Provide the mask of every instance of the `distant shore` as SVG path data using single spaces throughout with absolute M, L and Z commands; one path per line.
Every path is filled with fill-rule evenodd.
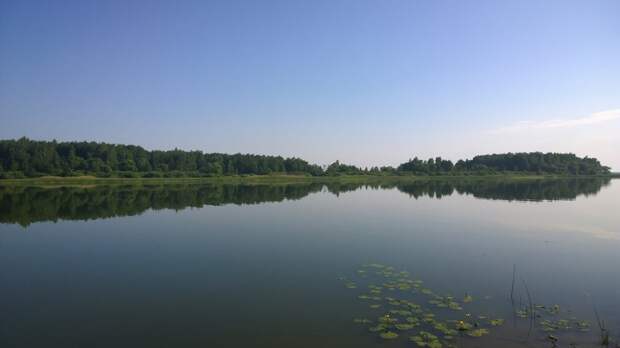
M 207 183 L 220 184 L 262 184 L 295 183 L 346 182 L 406 181 L 431 180 L 531 180 L 554 179 L 576 179 L 602 177 L 613 178 L 620 178 L 620 173 L 615 173 L 600 175 L 579 175 L 519 174 L 511 173 L 509 174 L 467 175 L 438 175 L 434 176 L 422 175 L 352 175 L 330 176 L 288 175 L 244 175 L 205 177 L 180 177 L 158 178 L 133 178 L 82 176 L 66 177 L 58 176 L 46 176 L 34 178 L 10 179 L 0 179 L 0 186 L 12 186 L 16 185 L 27 186 L 52 185 L 72 185 L 141 184 Z

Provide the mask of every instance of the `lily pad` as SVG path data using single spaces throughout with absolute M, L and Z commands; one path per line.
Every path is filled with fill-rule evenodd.
M 457 334 L 458 333 L 455 329 L 449 328 L 447 324 L 442 322 L 437 322 L 434 324 L 434 328 L 445 335 L 452 336 Z
M 457 302 L 450 302 L 448 305 L 448 306 L 450 309 L 459 311 L 463 309 Z
M 380 335 L 381 338 L 389 340 L 398 338 L 398 334 L 394 332 L 388 331 L 386 332 L 382 332 Z
M 416 325 L 415 325 L 411 323 L 402 323 L 398 324 L 395 324 L 395 328 L 396 328 L 399 330 L 406 331 L 404 330 L 409 330 L 413 329 Z
M 492 319 L 491 321 L 490 319 L 490 324 L 493 326 L 500 326 L 504 324 L 504 319 Z
M 350 289 L 354 289 L 357 288 L 356 284 L 352 282 L 347 282 L 346 284 L 345 282 L 345 287 Z
M 489 330 L 484 328 L 480 328 L 478 329 L 472 330 L 466 334 L 472 337 L 481 337 L 481 336 L 489 334 Z
M 395 318 L 390 317 L 389 313 L 385 315 L 380 317 L 379 316 L 378 320 L 380 323 L 387 324 L 395 324 L 398 320 Z
M 379 325 L 371 327 L 368 330 L 371 332 L 377 332 L 385 330 L 387 327 L 387 326 L 383 324 L 379 324 Z
M 462 320 L 460 320 L 456 322 L 456 329 L 459 331 L 466 331 L 471 330 L 472 326 L 473 325 L 469 323 Z
M 549 313 L 553 315 L 559 314 L 560 310 L 560 306 L 558 304 L 554 304 L 556 305 L 551 306 L 548 310 Z
M 418 335 L 410 337 L 410 340 L 416 343 L 417 346 L 422 347 L 437 348 L 441 348 L 442 346 L 441 342 L 438 340 L 437 336 L 425 331 L 420 331 Z
M 576 327 L 579 331 L 586 332 L 590 331 L 590 323 L 587 321 L 582 320 L 580 321 L 576 321 L 575 324 Z
M 408 317 L 404 320 L 406 320 L 406 322 L 411 324 L 415 326 L 419 326 L 420 324 L 420 322 L 418 318 L 414 317 Z
M 515 314 L 519 317 L 521 318 L 525 318 L 529 317 L 529 311 L 526 309 L 522 310 L 516 310 Z

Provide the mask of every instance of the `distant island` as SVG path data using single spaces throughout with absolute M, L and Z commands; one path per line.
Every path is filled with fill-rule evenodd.
M 439 157 L 422 160 L 416 157 L 396 167 L 388 166 L 365 168 L 344 164 L 337 161 L 327 166 L 316 165 L 299 158 L 246 154 L 205 153 L 201 151 L 168 150 L 164 151 L 157 150 L 149 151 L 139 146 L 88 142 L 33 141 L 25 137 L 15 140 L 0 140 L 0 179 L 16 179 L 55 176 L 63 177 L 92 176 L 103 178 L 155 178 L 212 177 L 262 175 L 347 176 L 364 175 L 389 176 L 448 176 L 520 174 L 527 175 L 611 175 L 610 168 L 601 164 L 596 158 L 580 157 L 570 153 L 544 153 L 540 152 L 493 154 L 476 156 L 470 159 L 453 162 Z

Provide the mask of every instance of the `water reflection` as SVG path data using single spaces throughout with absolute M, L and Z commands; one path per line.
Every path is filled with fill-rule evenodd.
M 610 184 L 610 178 L 592 178 L 588 179 L 536 180 L 470 180 L 456 181 L 414 182 L 397 186 L 399 190 L 417 198 L 426 195 L 437 198 L 452 195 L 455 191 L 460 194 L 470 194 L 477 198 L 502 200 L 535 201 L 572 200 L 581 195 L 593 195 L 597 193 L 604 187 Z
M 584 179 L 526 180 L 415 180 L 391 180 L 349 183 L 345 182 L 317 183 L 303 183 L 268 185 L 162 184 L 158 185 L 122 185 L 43 187 L 0 186 L 0 223 L 15 223 L 26 226 L 34 222 L 65 220 L 85 220 L 136 215 L 150 209 L 173 209 L 177 210 L 208 205 L 238 204 L 237 205 L 300 199 L 312 193 L 325 189 L 335 195 L 364 188 L 385 189 L 395 189 L 415 198 L 424 197 L 439 198 L 456 194 L 465 194 L 484 199 L 531 201 L 556 200 L 571 200 L 581 195 L 594 195 L 610 183 L 610 178 L 589 178 Z

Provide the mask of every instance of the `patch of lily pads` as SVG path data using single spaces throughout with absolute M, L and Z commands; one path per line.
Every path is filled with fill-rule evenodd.
M 410 339 L 411 341 L 415 342 L 418 347 L 441 348 L 443 347 L 442 343 L 439 340 L 437 336 L 429 332 L 425 331 L 421 331 L 415 336 L 411 336 Z
M 382 340 L 396 340 L 405 336 L 419 347 L 440 348 L 456 347 L 456 339 L 477 339 L 492 334 L 492 329 L 504 325 L 505 319 L 489 315 L 474 315 L 468 306 L 475 302 L 474 296 L 466 292 L 463 296 L 444 295 L 423 285 L 422 279 L 416 279 L 407 271 L 397 270 L 393 267 L 375 263 L 363 265 L 356 275 L 364 279 L 360 281 L 347 278 L 341 278 L 346 288 L 358 293 L 357 298 L 361 301 L 368 301 L 367 305 L 372 311 L 380 313 L 375 319 L 355 318 L 353 322 L 366 326 L 366 331 L 375 335 Z M 562 311 L 559 305 L 532 305 L 515 310 L 515 317 L 532 320 L 546 334 L 560 330 L 575 330 L 581 332 L 589 331 L 590 326 L 589 322 L 573 318 L 559 318 Z M 482 296 L 484 300 L 490 296 Z
M 361 301 L 369 302 L 370 309 L 379 311 L 379 315 L 374 319 L 358 318 L 354 319 L 355 323 L 367 326 L 367 332 L 374 334 L 381 340 L 396 340 L 403 336 L 408 337 L 410 341 L 421 347 L 440 348 L 444 347 L 448 348 L 457 346 L 454 341 L 457 337 L 468 338 L 476 338 L 490 333 L 490 327 L 503 325 L 504 319 L 473 320 L 471 314 L 465 313 L 465 306 L 473 302 L 474 298 L 469 294 L 465 294 L 461 297 L 440 294 L 436 291 L 424 286 L 422 280 L 413 278 L 409 272 L 397 270 L 393 267 L 374 263 L 363 266 L 356 274 L 364 276 L 364 280 L 371 283 L 363 286 L 355 280 L 347 278 L 341 278 L 346 288 L 358 290 L 357 298 Z M 461 313 L 459 320 L 446 320 L 442 314 L 443 310 L 454 313 Z
M 590 332 L 590 322 L 585 320 L 581 320 L 571 315 L 570 310 L 563 310 L 558 304 L 550 305 L 544 305 L 538 304 L 536 305 L 523 307 L 515 310 L 515 315 L 520 318 L 524 319 L 529 318 L 533 319 L 535 324 L 544 332 L 549 333 L 560 331 L 565 331 Z

